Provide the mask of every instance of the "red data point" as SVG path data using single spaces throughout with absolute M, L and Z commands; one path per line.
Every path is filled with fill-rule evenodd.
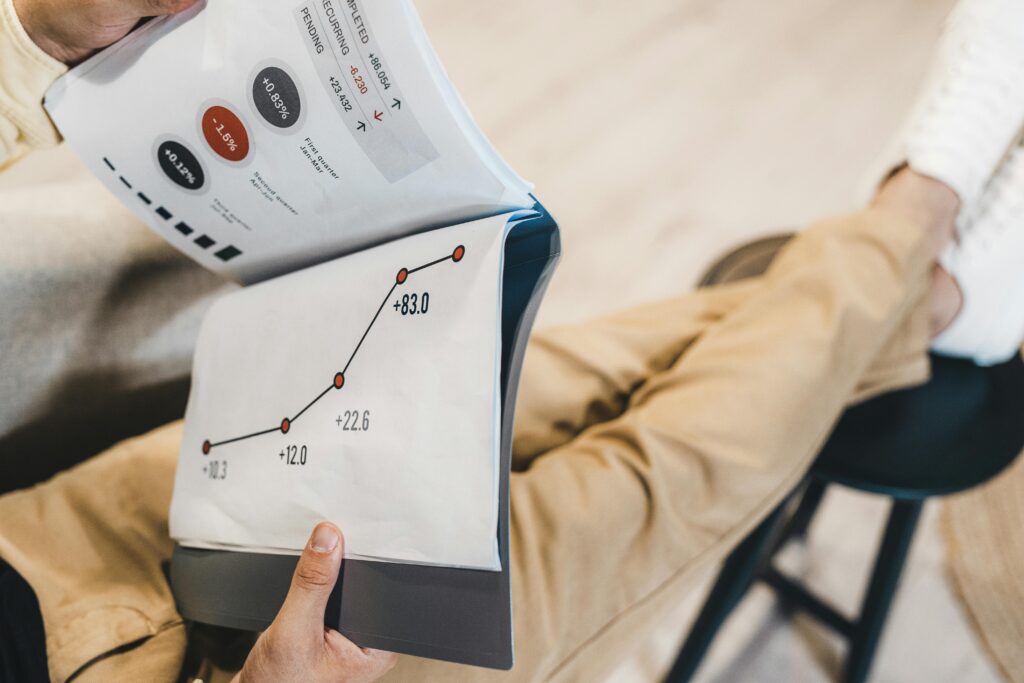
M 397 272 L 396 280 L 397 284 L 403 284 L 407 279 L 409 273 L 406 268 L 403 268 Z
M 464 257 L 465 253 L 465 247 L 462 245 L 458 245 L 454 250 L 452 254 L 452 259 L 455 263 L 459 261 Z
M 280 430 L 281 428 L 282 433 L 288 433 L 290 426 L 290 421 L 288 418 L 284 418 L 281 423 Z
M 212 446 L 209 440 L 204 440 L 203 444 L 202 445 L 202 451 L 204 455 L 208 455 L 210 451 Z
M 344 384 L 344 376 L 341 372 L 337 372 L 334 378 L 333 384 L 336 389 L 340 389 Z

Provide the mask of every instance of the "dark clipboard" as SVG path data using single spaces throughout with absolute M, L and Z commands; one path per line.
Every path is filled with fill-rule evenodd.
M 514 662 L 509 535 L 509 486 L 513 419 L 519 378 L 529 333 L 545 291 L 560 254 L 560 237 L 557 224 L 540 203 L 535 204 L 541 215 L 521 221 L 510 231 L 505 242 L 502 297 L 501 424 L 498 539 L 502 570 L 495 572 L 352 560 L 346 560 L 328 605 L 326 622 L 360 646 L 497 669 L 510 669 Z M 175 545 L 170 568 L 171 587 L 179 612 L 188 620 L 239 629 L 262 630 L 271 623 L 286 595 L 297 557 L 187 548 Z

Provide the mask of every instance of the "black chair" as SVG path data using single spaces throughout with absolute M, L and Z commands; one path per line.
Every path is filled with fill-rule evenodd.
M 849 682 L 866 681 L 924 504 L 928 498 L 962 491 L 981 484 L 1006 468 L 1024 448 L 1024 362 L 1019 356 L 999 366 L 981 368 L 968 361 L 932 357 L 932 379 L 923 386 L 890 393 L 847 410 L 801 484 L 728 557 L 665 682 L 670 683 L 689 681 L 697 670 L 722 623 L 755 581 L 766 583 L 787 606 L 801 610 L 844 637 L 849 646 L 842 679 Z M 771 565 L 775 555 L 788 541 L 804 537 L 828 485 L 837 484 L 889 497 L 892 505 L 859 614 L 849 618 Z M 786 237 L 776 237 L 750 244 L 726 256 L 711 269 L 702 284 L 717 284 L 762 272 Z

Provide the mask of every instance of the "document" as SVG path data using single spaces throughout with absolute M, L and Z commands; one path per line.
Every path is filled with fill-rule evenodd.
M 184 546 L 268 553 L 299 553 L 316 521 L 330 519 L 344 528 L 347 556 L 371 560 L 500 571 L 498 548 L 503 256 L 507 237 L 520 221 L 535 215 L 531 187 L 507 166 L 476 126 L 433 52 L 411 3 L 406 0 L 216 0 L 148 23 L 62 77 L 46 96 L 46 107 L 67 141 L 104 184 L 158 234 L 201 265 L 249 285 L 217 302 L 208 313 L 198 339 L 170 518 L 171 537 Z
M 300 551 L 317 520 L 337 520 L 345 528 L 347 557 L 500 570 L 496 544 L 499 416 L 498 367 L 500 355 L 496 301 L 500 299 L 501 258 L 506 217 L 499 216 L 411 237 L 240 290 L 214 304 L 204 322 L 194 362 L 194 384 L 188 408 L 171 516 L 171 535 L 188 546 Z
M 66 75 L 47 93 L 46 106 L 54 122 L 87 166 L 157 233 L 204 266 L 244 282 L 259 281 L 418 231 L 533 206 L 530 189 L 501 159 L 474 123 L 447 79 L 410 2 L 399 0 L 311 0 L 297 3 L 275 0 L 216 0 L 174 16 L 155 19 Z

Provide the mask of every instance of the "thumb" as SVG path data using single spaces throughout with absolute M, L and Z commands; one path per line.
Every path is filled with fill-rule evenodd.
M 322 522 L 316 526 L 297 564 L 289 591 L 276 620 L 280 628 L 295 633 L 317 634 L 322 635 L 327 601 L 336 583 L 342 561 L 344 540 L 341 531 L 333 524 Z

